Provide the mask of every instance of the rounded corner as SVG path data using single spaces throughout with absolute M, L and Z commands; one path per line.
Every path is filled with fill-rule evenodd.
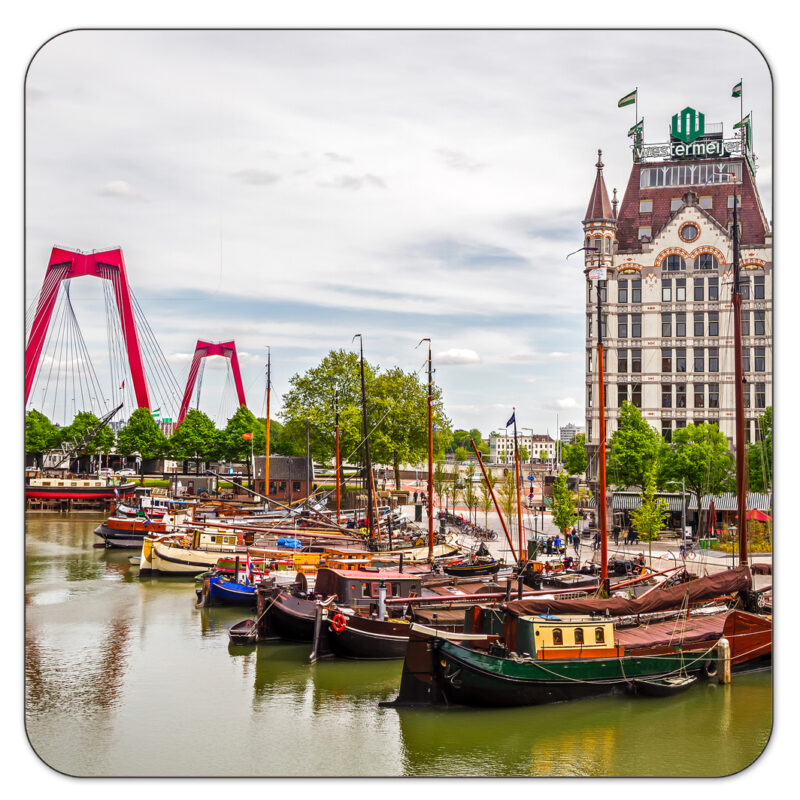
M 54 34 L 42 42 L 36 49 L 30 58 L 25 70 L 25 75 L 23 84 L 27 89 L 27 83 L 32 65 L 37 57 L 45 47 L 55 40 L 71 33 L 79 32 L 89 30 L 84 28 L 73 28 L 71 29 L 67 29 Z
M 28 721 L 27 714 L 25 714 L 23 720 L 23 729 L 27 743 L 31 751 L 35 756 L 46 768 L 59 775 L 69 778 L 78 778 L 81 776 L 66 772 L 50 764 L 37 749 L 32 740 L 31 735 L 28 729 Z

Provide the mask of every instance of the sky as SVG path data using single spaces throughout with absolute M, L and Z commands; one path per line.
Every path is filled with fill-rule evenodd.
M 582 257 L 565 257 L 582 245 L 582 221 L 594 179 L 598 148 L 602 148 L 607 187 L 623 194 L 632 162 L 628 130 L 634 121 L 634 107 L 617 108 L 617 100 L 637 86 L 646 142 L 666 142 L 671 115 L 688 105 L 705 112 L 707 122 L 724 122 L 726 138 L 740 114 L 730 88 L 743 78 L 745 113 L 752 111 L 757 178 L 767 218 L 772 219 L 772 84 L 762 53 L 741 36 L 717 31 L 79 31 L 60 35 L 45 44 L 30 64 L 26 84 L 26 309 L 38 295 L 53 245 L 87 251 L 121 246 L 133 290 L 182 391 L 196 340 L 236 340 L 249 407 L 264 414 L 266 346 L 271 346 L 274 415 L 292 376 L 316 365 L 330 349 L 355 348 L 353 334 L 362 333 L 366 359 L 383 367 L 423 370 L 425 351 L 414 347 L 424 336 L 432 339 L 435 378 L 455 428 L 501 429 L 515 405 L 518 425 L 555 436 L 557 422 L 582 424 L 584 415 L 584 281 Z M 111 398 L 106 319 L 100 281 L 74 280 L 69 293 L 99 382 Z M 222 425 L 235 406 L 224 359 L 214 357 L 206 365 L 199 407 Z M 54 407 L 55 421 L 71 418 L 72 397 Z M 42 380 L 30 405 L 41 408 Z M 49 414 L 54 391 L 41 409 Z

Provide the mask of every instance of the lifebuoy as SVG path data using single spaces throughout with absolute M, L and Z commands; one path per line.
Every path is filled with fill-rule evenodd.
M 717 665 L 715 661 L 711 660 L 704 665 L 704 672 L 707 678 L 714 678 L 717 674 Z
M 331 620 L 331 624 L 334 631 L 338 633 L 343 631 L 347 624 L 347 620 L 345 616 L 341 613 L 337 613 Z

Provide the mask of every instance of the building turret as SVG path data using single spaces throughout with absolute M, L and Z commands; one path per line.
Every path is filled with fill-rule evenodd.
M 603 175 L 602 151 L 598 150 L 597 172 L 588 207 L 583 223 L 586 248 L 595 248 L 585 250 L 585 267 L 589 269 L 597 267 L 611 267 L 616 239 L 616 214 L 610 202 Z

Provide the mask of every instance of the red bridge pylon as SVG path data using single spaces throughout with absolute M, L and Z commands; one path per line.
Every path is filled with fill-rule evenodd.
M 246 406 L 245 396 L 240 371 L 236 347 L 234 341 L 219 343 L 214 343 L 198 340 L 189 372 L 178 419 L 178 424 L 182 422 L 187 412 L 192 393 L 194 388 L 200 363 L 203 358 L 216 355 L 228 358 L 230 362 L 240 406 Z

